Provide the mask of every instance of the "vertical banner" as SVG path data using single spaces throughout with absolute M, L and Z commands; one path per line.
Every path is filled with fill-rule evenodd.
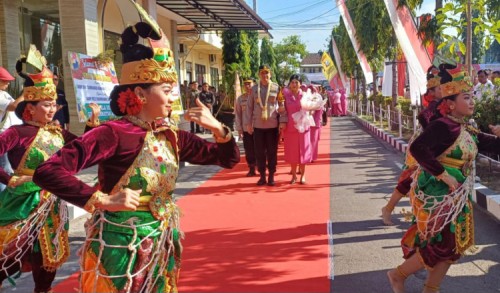
M 351 41 L 356 52 L 358 58 L 360 62 L 360 65 L 364 74 L 367 85 L 368 84 L 373 82 L 373 76 L 372 71 L 365 55 L 360 49 L 359 43 L 356 39 L 356 30 L 354 26 L 348 10 L 344 0 L 335 0 L 338 8 L 343 20 Z
M 110 94 L 114 87 L 119 84 L 113 62 L 109 62 L 104 64 L 92 57 L 83 54 L 72 52 L 68 52 L 68 58 L 71 69 L 71 73 L 73 81 L 75 93 L 78 117 L 80 122 L 84 122 L 90 117 L 91 111 L 89 104 L 94 103 L 99 104 L 101 108 L 100 120 L 105 121 L 114 117 L 110 108 L 109 99 Z
M 393 74 L 392 69 L 393 71 L 393 64 L 386 64 L 384 68 L 383 78 L 382 87 L 382 95 L 386 97 L 391 97 L 392 95 L 392 90 Z
M 340 78 L 343 85 L 343 88 L 347 90 L 347 93 L 345 94 L 349 94 L 349 90 L 348 81 L 346 75 L 343 73 L 342 68 L 342 62 L 341 57 L 336 44 L 334 37 L 332 35 L 332 47 L 334 55 L 335 60 L 337 65 Z
M 328 81 L 329 83 L 338 73 L 338 72 L 329 54 L 325 51 L 323 54 L 321 59 L 322 69 L 323 74 Z
M 417 29 L 410 12 L 406 5 L 398 8 L 398 0 L 384 0 L 394 29 L 399 43 L 406 58 L 409 70 L 414 79 L 413 83 L 417 88 L 411 88 L 412 92 L 416 92 L 421 95 L 425 93 L 427 80 L 426 79 L 426 73 L 431 64 L 431 61 L 424 46 L 419 38 Z

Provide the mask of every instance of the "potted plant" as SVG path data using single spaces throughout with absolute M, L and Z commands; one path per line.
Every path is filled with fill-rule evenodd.
M 221 106 L 217 113 L 216 112 L 217 119 L 229 127 L 234 131 L 234 106 L 236 98 L 241 95 L 242 91 L 241 92 L 240 71 L 241 65 L 237 63 L 226 64 L 226 69 L 224 74 L 223 83 L 224 88 L 221 92 Z

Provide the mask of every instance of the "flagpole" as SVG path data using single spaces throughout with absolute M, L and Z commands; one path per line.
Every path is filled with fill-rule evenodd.
M 466 62 L 467 71 L 470 77 L 472 74 L 472 26 L 471 22 L 472 18 L 471 7 L 471 0 L 467 0 L 466 15 L 467 24 L 466 39 L 466 57 L 465 64 Z

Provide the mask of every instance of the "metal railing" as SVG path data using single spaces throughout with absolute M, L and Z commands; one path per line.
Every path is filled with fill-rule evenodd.
M 368 121 L 383 129 L 393 132 L 398 139 L 408 140 L 417 131 L 418 123 L 417 117 L 418 109 L 414 108 L 411 115 L 404 115 L 400 109 L 392 110 L 389 106 L 385 107 L 381 106 L 376 106 L 373 101 L 366 102 L 349 100 L 348 108 L 352 115 L 359 116 Z M 484 154 L 479 154 L 477 159 L 482 161 L 484 163 L 481 164 L 486 171 L 492 174 L 500 170 L 500 156 L 488 156 Z
M 398 138 L 404 138 L 404 133 L 409 133 L 410 136 L 417 131 L 418 124 L 417 117 L 418 109 L 414 109 L 411 116 L 404 114 L 400 109 L 392 110 L 389 105 L 386 107 L 378 106 L 372 101 L 365 103 L 360 101 L 356 102 L 349 102 L 349 111 L 358 116 L 362 116 L 367 120 L 371 121 L 382 129 L 387 129 L 390 131 L 397 131 L 398 135 Z

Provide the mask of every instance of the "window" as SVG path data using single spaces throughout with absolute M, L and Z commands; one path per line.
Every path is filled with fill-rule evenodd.
M 19 10 L 19 26 L 21 51 L 25 53 L 29 50 L 30 44 L 34 44 L 46 59 L 48 67 L 55 73 L 60 74 L 59 70 L 65 60 L 62 56 L 61 35 L 61 30 L 57 13 L 53 15 L 46 13 L 46 11 L 57 11 L 58 7 L 57 0 L 52 3 L 47 3 L 43 8 L 39 5 L 35 5 L 34 1 L 25 1 L 30 3 L 23 1 Z M 20 1 L 12 1 L 15 2 L 22 2 Z
M 186 79 L 188 80 L 188 84 L 190 84 L 193 80 L 193 66 L 191 62 L 185 62 L 186 68 Z
M 219 77 L 218 68 L 214 68 L 212 67 L 210 68 L 211 82 L 211 86 L 213 86 L 218 90 L 219 81 Z
M 206 67 L 204 66 L 205 65 L 195 64 L 195 69 L 196 79 L 195 79 L 200 85 L 204 83 L 202 82 L 205 82 Z

